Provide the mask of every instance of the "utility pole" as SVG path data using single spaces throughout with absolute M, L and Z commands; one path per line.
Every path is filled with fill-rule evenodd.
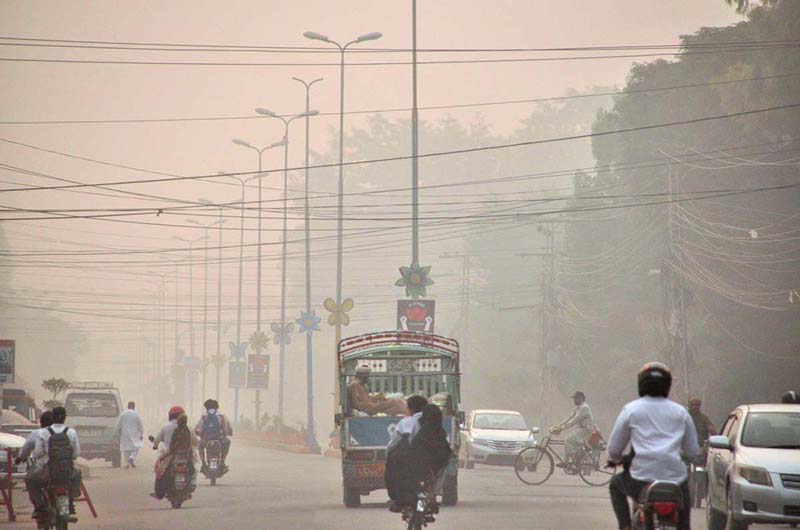
M 666 340 L 665 353 L 665 360 L 675 376 L 673 395 L 687 404 L 690 392 L 689 366 L 691 362 L 691 353 L 688 343 L 686 308 L 686 280 L 675 263 L 670 267 L 662 267 L 663 320 Z M 682 229 L 675 219 L 676 201 L 680 197 L 678 172 L 674 167 L 670 167 L 668 177 L 668 190 L 672 201 L 668 208 L 668 255 L 667 262 L 675 262 L 680 250 L 680 242 L 682 238 Z

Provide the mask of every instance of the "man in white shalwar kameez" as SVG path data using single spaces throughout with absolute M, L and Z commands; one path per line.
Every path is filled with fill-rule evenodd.
M 142 421 L 138 413 L 135 409 L 135 402 L 128 402 L 128 409 L 121 414 L 116 425 L 115 433 L 119 438 L 121 452 L 126 463 L 125 468 L 135 467 L 135 459 L 139 450 L 143 444 L 143 437 L 144 431 Z

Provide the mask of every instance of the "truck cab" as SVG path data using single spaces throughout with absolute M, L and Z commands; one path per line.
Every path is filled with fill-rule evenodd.
M 342 464 L 344 506 L 355 507 L 360 505 L 362 496 L 385 487 L 384 477 L 387 444 L 396 425 L 403 416 L 369 415 L 354 409 L 348 390 L 355 377 L 357 366 L 366 365 L 371 369 L 367 385 L 369 394 L 381 393 L 388 398 L 406 398 L 415 394 L 420 395 L 443 408 L 443 425 L 454 453 L 445 471 L 442 498 L 443 505 L 455 505 L 457 501 L 458 450 L 460 443 L 459 425 L 463 420 L 463 413 L 459 412 L 460 397 L 459 346 L 457 340 L 432 334 L 402 331 L 387 331 L 351 337 L 340 341 L 337 354 L 339 386 L 341 408 L 336 417 L 339 434 Z
M 115 436 L 115 429 L 118 418 L 122 410 L 122 403 L 119 391 L 112 383 L 102 382 L 73 382 L 64 395 L 64 403 L 67 413 L 67 424 L 76 430 L 80 441 L 81 451 L 81 457 L 88 459 L 100 458 L 111 462 L 113 467 L 119 467 L 121 463 L 119 441 Z

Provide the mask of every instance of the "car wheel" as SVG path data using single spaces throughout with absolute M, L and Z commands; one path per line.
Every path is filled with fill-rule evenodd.
M 726 511 L 726 521 L 725 530 L 748 530 L 749 524 L 745 522 L 736 520 L 733 513 L 733 503 L 732 496 L 729 489 L 727 494 Z
M 718 510 L 717 510 L 712 507 L 711 503 L 707 501 L 706 506 L 706 522 L 708 530 L 725 530 L 726 520 L 726 515 Z

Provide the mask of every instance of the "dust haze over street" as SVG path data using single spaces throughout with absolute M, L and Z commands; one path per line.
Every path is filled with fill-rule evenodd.
M 676 529 L 743 530 L 800 524 L 800 64 L 800 0 L 762 0 L 372 1 L 72 1 L 0 2 L 0 492 L 0 521 L 12 528 L 90 528 L 142 530 L 257 528 L 280 530 L 408 528 L 632 529 L 625 505 Z M 98 507 L 95 519 L 80 501 L 77 522 L 70 521 L 70 499 L 81 481 Z

